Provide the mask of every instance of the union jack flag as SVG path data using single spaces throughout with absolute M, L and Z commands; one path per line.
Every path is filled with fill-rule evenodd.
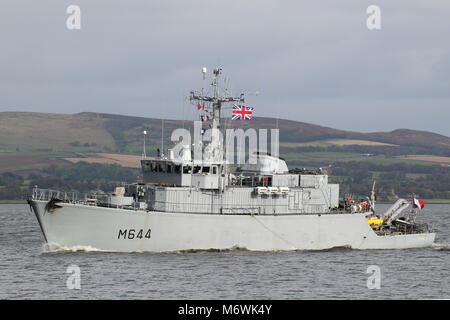
M 252 116 L 254 108 L 253 107 L 249 107 L 238 105 L 233 105 L 232 116 L 232 120 L 248 120 L 252 119 Z

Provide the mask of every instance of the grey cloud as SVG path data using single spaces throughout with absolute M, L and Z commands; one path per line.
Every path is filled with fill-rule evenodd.
M 180 1 L 108 1 L 104 0 L 52 1 L 19 1 L 5 0 L 0 5 L 0 111 L 11 110 L 72 113 L 86 111 L 118 113 L 150 117 L 179 118 L 183 116 L 192 118 L 195 114 L 183 98 L 192 89 L 207 85 L 201 81 L 200 67 L 222 65 L 233 86 L 234 91 L 261 91 L 259 96 L 248 95 L 248 103 L 255 107 L 257 115 L 287 118 L 350 130 L 377 131 L 406 127 L 433 131 L 450 135 L 450 129 L 444 119 L 450 119 L 450 43 L 448 39 L 450 28 L 450 5 L 445 1 L 375 1 L 382 9 L 382 31 L 368 31 L 365 25 L 367 7 L 374 2 L 353 0 L 335 1 L 270 1 L 266 0 L 228 1 Z M 68 31 L 65 26 L 66 7 L 74 2 L 82 8 L 82 31 Z M 366 121 L 356 121 L 366 116 Z

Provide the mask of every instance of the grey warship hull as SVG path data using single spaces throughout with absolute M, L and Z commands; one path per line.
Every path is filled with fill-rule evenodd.
M 122 252 L 165 252 L 191 250 L 224 250 L 236 248 L 259 251 L 298 250 L 322 250 L 340 247 L 356 249 L 400 249 L 432 246 L 436 234 L 430 233 L 387 235 L 377 235 L 368 224 L 363 214 L 317 214 L 295 215 L 229 215 L 185 213 L 174 213 L 114 208 L 105 208 L 80 204 L 60 203 L 60 207 L 50 212 L 46 210 L 47 201 L 30 201 L 47 242 L 51 248 L 71 250 L 82 249 Z

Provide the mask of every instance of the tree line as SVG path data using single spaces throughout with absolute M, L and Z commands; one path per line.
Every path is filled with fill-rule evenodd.
M 404 163 L 378 164 L 372 162 L 354 161 L 333 163 L 329 169 L 330 183 L 340 183 L 341 196 L 346 194 L 358 196 L 365 196 L 370 194 L 373 183 L 376 179 L 376 189 L 379 200 L 391 200 L 396 197 L 408 197 L 413 194 L 425 199 L 450 199 L 450 168 L 431 165 L 421 165 Z M 107 192 L 111 191 L 121 182 L 131 183 L 141 178 L 141 169 L 125 168 L 118 165 L 94 164 L 80 162 L 75 164 L 60 166 L 52 166 L 42 170 L 42 174 L 31 174 L 25 177 L 14 173 L 0 173 L 0 200 L 9 200 L 26 199 L 30 194 L 32 188 L 37 185 L 41 188 L 57 189 L 67 191 L 88 192 L 101 190 Z M 303 163 L 294 163 L 300 167 Z

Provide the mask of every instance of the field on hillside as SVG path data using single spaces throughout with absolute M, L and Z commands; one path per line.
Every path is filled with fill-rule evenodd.
M 93 150 L 97 151 L 102 150 L 114 150 L 115 146 L 114 138 L 104 128 L 105 119 L 75 115 L 51 114 L 29 113 L 3 113 L 0 119 L 0 151 L 24 151 L 51 152 L 70 151 L 75 152 Z
M 63 166 L 68 164 L 81 162 L 105 164 L 117 164 L 127 168 L 140 168 L 140 164 L 141 156 L 120 154 L 104 153 L 85 154 L 83 153 L 62 153 L 28 152 L 0 152 L 0 173 L 11 172 L 38 171 L 49 167 L 53 165 L 58 166 Z
M 124 167 L 135 168 L 140 168 L 140 161 L 142 158 L 141 156 L 131 155 L 115 154 L 103 153 L 99 153 L 92 156 L 72 158 L 63 158 L 71 163 L 84 162 L 90 163 L 111 164 L 116 164 L 120 165 Z
M 48 167 L 52 165 L 64 165 L 65 161 L 61 158 L 64 154 L 41 153 L 37 152 L 36 153 L 8 152 L 0 152 L 0 173 L 7 172 L 13 172 L 27 170 L 39 170 Z
M 286 153 L 282 154 L 288 163 L 294 164 L 302 164 L 306 166 L 325 166 L 337 162 L 346 161 L 354 161 L 372 163 L 380 165 L 387 165 L 399 163 L 423 165 L 434 165 L 431 162 L 418 159 L 407 159 L 379 156 L 369 156 L 358 153 L 323 152 L 303 152 L 299 153 Z
M 444 157 L 428 155 L 407 155 L 409 156 L 402 157 L 398 157 L 399 159 L 408 160 L 415 160 L 429 162 L 439 163 L 450 164 L 450 157 Z
M 308 142 L 294 143 L 296 142 L 284 142 L 280 143 L 281 147 L 293 148 L 300 147 L 318 147 L 339 146 L 347 146 L 351 145 L 368 146 L 388 146 L 395 147 L 399 145 L 397 145 L 379 142 L 365 140 L 345 139 L 329 139 L 325 140 L 321 140 Z

